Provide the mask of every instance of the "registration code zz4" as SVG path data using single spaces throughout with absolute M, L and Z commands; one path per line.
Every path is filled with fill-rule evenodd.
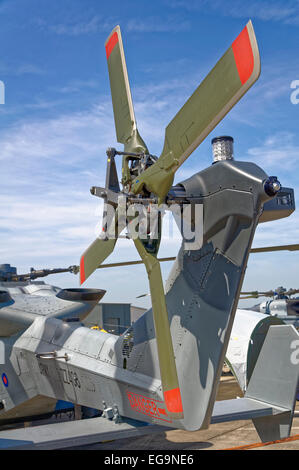
M 193 455 L 183 454 L 149 454 L 148 457 L 148 464 L 154 464 L 158 465 L 160 464 L 165 465 L 170 464 L 187 465 L 191 465 L 194 463 L 194 459 Z

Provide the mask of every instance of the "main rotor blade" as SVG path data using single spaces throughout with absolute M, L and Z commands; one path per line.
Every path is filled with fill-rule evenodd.
M 144 152 L 148 153 L 146 145 L 138 133 L 133 105 L 128 76 L 120 28 L 117 24 L 110 34 L 105 43 L 111 91 L 117 139 L 118 142 L 125 144 L 125 149 L 134 152 Z
M 165 134 L 164 148 L 160 157 L 157 162 L 146 170 L 134 180 L 132 188 L 134 193 L 139 193 L 144 185 L 150 192 L 157 194 L 159 203 L 163 202 L 172 184 L 175 173 L 179 167 L 257 80 L 260 74 L 260 57 L 253 27 L 250 20 L 246 26 L 223 56 L 168 125 Z
M 249 253 L 273 252 L 271 251 L 295 251 L 299 250 L 299 244 L 292 244 L 290 245 L 272 246 L 268 247 L 252 248 Z M 135 265 L 143 264 L 143 260 L 135 260 L 131 261 L 121 262 L 116 263 L 104 264 L 100 264 L 94 269 L 110 268 L 115 267 L 119 267 Z M 173 257 L 158 258 L 156 259 L 160 262 L 164 262 L 173 261 L 177 258 L 174 255 Z
M 267 252 L 278 251 L 298 251 L 299 249 L 299 244 L 292 244 L 290 245 L 271 246 L 267 247 L 255 248 L 251 249 L 251 253 Z
M 267 297 L 271 297 L 275 295 L 275 292 L 273 291 L 260 292 L 258 291 L 253 291 L 249 292 L 241 292 L 240 295 L 245 295 L 249 296 L 245 298 L 250 298 Z M 244 299 L 243 297 L 241 300 Z
M 299 289 L 291 289 L 293 288 L 290 289 L 287 291 L 283 293 L 288 296 L 293 295 L 299 293 Z
M 242 295 L 248 295 L 248 297 L 245 297 L 239 299 L 242 300 L 248 298 L 268 297 L 274 297 L 275 295 L 279 295 L 280 293 L 279 291 L 275 291 L 271 290 L 272 291 L 260 292 L 259 291 L 243 292 L 239 293 Z M 287 296 L 293 295 L 299 293 L 299 289 L 294 289 L 290 288 L 292 289 L 282 291 L 281 294 Z
M 136 265 L 143 264 L 143 261 L 141 260 L 135 260 L 131 261 L 114 263 L 100 265 L 99 264 L 98 269 L 105 268 L 118 267 Z M 177 258 L 175 257 L 170 257 L 166 258 L 157 258 L 157 261 L 161 262 L 172 261 L 173 261 Z
M 183 419 L 183 410 L 175 360 L 169 322 L 167 309 L 165 299 L 162 276 L 159 262 L 155 256 L 147 252 L 141 241 L 137 237 L 134 241 L 136 247 L 145 265 L 147 271 L 149 282 L 152 301 L 152 307 L 156 338 L 161 379 L 164 399 L 169 416 L 174 419 Z
M 239 301 L 242 300 L 250 299 L 255 298 L 259 298 L 257 296 L 249 295 L 250 296 L 239 297 Z
M 292 244 L 290 245 L 273 246 L 267 247 L 251 248 L 250 253 L 272 252 L 273 251 L 298 251 L 299 249 L 299 244 Z M 133 261 L 121 262 L 117 263 L 105 264 L 97 267 L 99 268 L 103 268 L 118 267 L 134 265 L 142 264 L 144 262 L 140 260 L 131 260 Z M 175 261 L 176 257 L 174 255 L 173 257 L 157 258 L 159 262 Z

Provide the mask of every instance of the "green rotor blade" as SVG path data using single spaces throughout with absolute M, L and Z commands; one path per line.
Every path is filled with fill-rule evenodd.
M 156 338 L 160 370 L 161 380 L 165 403 L 169 416 L 174 419 L 183 419 L 183 410 L 175 360 L 167 310 L 160 266 L 159 262 L 155 256 L 147 252 L 144 246 L 140 240 L 135 238 L 134 243 L 145 265 L 147 272 L 149 281 L 152 303 L 152 307 Z
M 94 241 L 81 256 L 80 263 L 80 284 L 82 284 L 99 266 L 113 251 L 117 240 L 118 226 L 118 213 L 116 209 L 115 213 L 113 208 L 105 203 L 104 208 L 104 214 L 107 218 L 107 223 L 104 222 L 103 229 L 103 234 Z
M 231 46 L 176 115 L 166 128 L 164 146 L 161 156 L 156 163 L 143 172 L 141 176 L 135 178 L 131 191 L 138 194 L 142 189 L 144 185 L 148 191 L 157 194 L 160 204 L 164 200 L 173 182 L 174 174 L 179 167 L 246 92 L 260 76 L 260 59 L 256 40 L 251 20 L 246 26 Z
M 117 141 L 125 145 L 125 151 L 137 153 L 142 152 L 148 153 L 146 145 L 138 133 L 134 111 L 131 94 L 126 64 L 120 27 L 116 26 L 110 34 L 105 43 L 112 99 L 117 139 Z
M 106 240 L 98 238 L 88 247 L 81 257 L 80 264 L 80 284 L 84 283 L 85 281 L 99 266 L 113 251 L 117 240 L 110 239 Z

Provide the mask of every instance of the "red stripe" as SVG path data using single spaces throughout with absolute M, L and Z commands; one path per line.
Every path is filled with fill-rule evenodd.
M 253 71 L 254 65 L 254 58 L 249 36 L 248 31 L 246 26 L 233 43 L 232 46 L 233 51 L 237 68 L 242 85 L 246 83 Z
M 118 42 L 118 35 L 116 31 L 115 31 L 110 38 L 105 47 L 106 48 L 106 52 L 107 58 L 108 59 L 111 53 L 115 46 Z
M 80 262 L 80 284 L 81 284 L 85 282 L 85 278 L 84 261 L 84 256 L 82 256 Z
M 164 392 L 164 398 L 166 406 L 168 411 L 174 413 L 181 413 L 184 411 L 183 410 L 180 391 L 179 387 L 174 389 Z

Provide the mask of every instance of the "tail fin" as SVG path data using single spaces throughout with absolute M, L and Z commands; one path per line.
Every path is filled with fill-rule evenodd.
M 286 411 L 270 416 L 260 417 L 252 420 L 262 441 L 271 441 L 281 439 L 289 436 L 291 429 L 292 422 L 299 376 L 299 334 L 295 328 L 291 325 L 275 325 L 270 327 L 252 375 L 246 392 L 245 397 L 272 405 Z

